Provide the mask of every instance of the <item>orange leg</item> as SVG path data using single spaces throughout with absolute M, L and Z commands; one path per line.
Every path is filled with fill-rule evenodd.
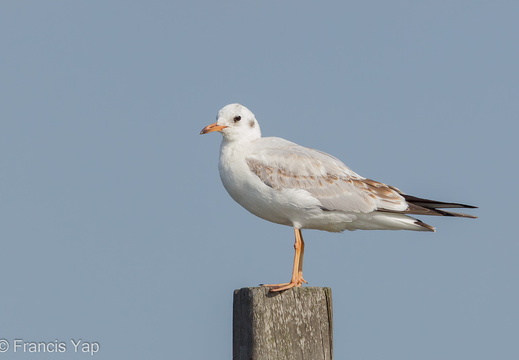
M 262 286 L 270 287 L 270 291 L 274 292 L 281 291 L 289 289 L 293 287 L 298 287 L 302 286 L 302 282 L 307 283 L 304 279 L 302 274 L 303 270 L 303 261 L 305 244 L 303 239 L 301 230 L 294 227 L 295 239 L 294 247 L 295 251 L 294 259 L 291 282 L 287 283 L 275 284 L 264 285 Z

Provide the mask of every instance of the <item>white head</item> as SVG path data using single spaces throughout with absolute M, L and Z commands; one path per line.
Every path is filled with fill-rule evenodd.
M 261 133 L 259 125 L 253 113 L 243 105 L 235 103 L 236 104 L 230 104 L 222 108 L 218 113 L 216 123 L 207 126 L 202 130 L 200 134 L 205 134 L 211 132 L 217 131 L 221 132 L 225 140 L 229 141 L 244 140 L 253 140 L 261 137 Z

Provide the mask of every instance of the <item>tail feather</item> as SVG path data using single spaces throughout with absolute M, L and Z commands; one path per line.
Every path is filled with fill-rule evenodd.
M 418 219 L 415 219 L 415 224 L 420 226 L 427 230 L 428 231 L 434 232 L 436 231 L 435 227 L 432 226 L 427 224 L 422 221 Z

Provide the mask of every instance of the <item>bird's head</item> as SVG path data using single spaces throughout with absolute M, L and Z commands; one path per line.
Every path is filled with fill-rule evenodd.
M 218 113 L 216 122 L 205 127 L 200 133 L 201 134 L 217 131 L 223 134 L 224 139 L 229 141 L 242 140 L 253 140 L 261 137 L 261 132 L 257 121 L 253 113 L 243 105 L 235 103 L 236 104 L 230 104 L 222 108 Z

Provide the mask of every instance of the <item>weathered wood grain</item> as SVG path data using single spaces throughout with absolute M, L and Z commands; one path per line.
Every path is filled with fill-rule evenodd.
M 331 360 L 333 355 L 332 298 L 330 288 L 310 287 L 293 288 L 279 293 L 270 293 L 268 288 L 260 287 L 236 289 L 234 295 L 233 318 L 233 360 Z

